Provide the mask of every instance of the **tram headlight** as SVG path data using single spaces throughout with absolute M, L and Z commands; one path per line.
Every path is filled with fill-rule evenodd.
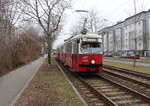
M 95 60 L 91 60 L 91 64 L 95 64 Z

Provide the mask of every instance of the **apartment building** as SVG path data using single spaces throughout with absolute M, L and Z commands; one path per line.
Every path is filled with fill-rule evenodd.
M 115 25 L 107 27 L 99 31 L 99 36 L 100 34 L 103 38 L 103 52 L 106 54 L 110 54 L 118 56 L 125 56 L 129 54 L 135 54 L 142 56 L 150 56 L 150 10 L 148 11 L 143 11 L 133 16 L 127 18 L 123 21 L 121 22 L 119 22 Z

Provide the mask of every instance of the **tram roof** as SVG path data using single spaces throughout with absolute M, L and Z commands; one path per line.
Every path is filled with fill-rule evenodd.
M 94 33 L 88 33 L 84 35 L 82 34 L 80 34 L 76 35 L 70 39 L 70 40 L 74 39 L 87 37 L 88 38 L 103 38 L 99 36 L 101 35 L 99 35 Z
M 95 33 L 89 33 L 85 34 L 78 34 L 67 39 L 64 43 L 66 43 L 74 39 L 82 38 L 86 37 L 87 38 L 97 38 L 101 39 L 103 38 L 99 35 Z M 59 47 L 61 47 L 65 44 L 63 44 Z

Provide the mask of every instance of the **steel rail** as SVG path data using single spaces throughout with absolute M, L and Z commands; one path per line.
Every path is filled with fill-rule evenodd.
M 93 92 L 96 94 L 94 95 L 96 95 L 101 99 L 104 101 L 105 101 L 106 104 L 112 106 L 118 106 L 118 105 L 106 96 L 101 92 L 97 90 L 97 89 L 92 86 L 90 85 L 92 84 L 90 84 L 80 77 L 78 76 L 75 77 L 79 80 L 88 88 Z
M 146 74 L 146 73 L 139 72 L 132 70 L 125 69 L 112 66 L 107 65 L 103 65 L 104 68 L 115 70 L 120 71 L 124 73 L 135 75 L 141 77 L 145 78 L 146 79 L 150 80 L 150 74 Z
M 107 74 L 115 76 L 121 78 L 125 80 L 128 80 L 143 86 L 147 88 L 150 88 L 150 84 L 142 82 L 143 81 L 139 81 L 135 79 L 124 76 L 119 74 L 108 71 L 104 71 L 106 70 L 104 69 L 103 73 L 107 73 Z
M 99 99 L 104 101 L 104 103 L 105 103 L 109 106 L 119 106 L 118 104 L 113 101 L 113 100 L 108 97 L 110 96 L 107 96 L 96 88 L 95 88 L 94 84 L 92 87 L 92 84 L 91 84 L 83 78 L 77 74 L 75 73 L 70 73 L 72 74 L 87 88 L 92 92 L 94 92 L 92 93 L 98 97 L 96 98 L 100 98 Z M 137 97 L 141 100 L 147 102 L 145 103 L 150 103 L 150 97 L 138 92 L 138 91 L 132 89 L 127 87 L 124 85 L 122 85 L 116 81 L 111 80 L 111 78 L 109 78 L 109 75 L 103 75 L 95 74 L 99 76 L 98 77 L 102 80 L 102 79 L 112 84 L 112 85 L 116 85 L 114 86 L 118 87 L 123 90 L 129 93 L 130 93 L 136 97 Z M 65 68 L 64 68 L 61 64 L 61 67 L 63 67 L 62 69 L 66 72 L 71 72 L 66 70 L 69 70 Z
M 119 83 L 108 78 L 108 76 L 98 75 L 99 77 L 104 79 L 110 82 L 110 83 L 114 83 L 112 84 L 116 85 L 125 90 L 136 96 L 137 96 L 142 100 L 148 102 L 146 103 L 150 103 L 150 97 L 143 94 L 137 91 L 127 87 L 124 85 L 119 84 Z
M 66 71 L 69 72 L 74 75 L 77 79 L 78 80 L 91 91 L 95 94 L 93 95 L 96 95 L 99 99 L 105 101 L 103 102 L 109 106 L 120 106 L 117 104 L 109 98 L 103 94 L 103 93 L 99 91 L 95 88 L 92 86 L 90 85 L 92 84 L 90 84 L 78 75 L 75 73 L 70 72 L 72 71 Z M 63 71 L 69 70 L 63 66 L 60 64 L 59 64 Z

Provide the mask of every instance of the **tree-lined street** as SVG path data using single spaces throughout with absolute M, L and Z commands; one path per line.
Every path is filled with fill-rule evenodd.
M 131 106 L 136 105 L 140 106 L 146 103 L 149 106 L 150 96 L 150 86 L 149 82 L 150 66 L 150 0 L 115 0 L 115 2 L 110 0 L 32 0 L 0 0 L 0 106 L 47 106 L 60 105 L 67 106 L 79 104 L 81 105 L 100 106 L 98 105 L 107 106 L 125 106 L 123 105 Z M 110 86 L 105 86 L 105 85 L 109 79 L 109 84 L 115 83 L 114 89 L 110 88 Z M 79 75 L 75 76 L 69 72 L 74 72 L 83 73 L 84 77 Z M 117 69 L 122 68 L 123 72 L 119 74 Z M 108 66 L 112 72 L 108 71 L 105 66 Z M 124 92 L 118 85 L 126 89 Z M 106 82 L 100 82 L 106 78 Z M 100 76 L 97 80 L 95 75 Z M 85 75 L 90 73 L 90 77 Z M 95 82 L 100 84 L 95 86 Z M 92 78 L 93 81 L 89 82 Z M 136 75 L 130 75 L 131 73 Z M 83 79 L 87 79 L 84 82 Z M 123 94 L 123 100 L 121 97 Z M 103 99 L 100 97 L 104 96 Z M 114 69 L 110 67 L 115 67 Z

